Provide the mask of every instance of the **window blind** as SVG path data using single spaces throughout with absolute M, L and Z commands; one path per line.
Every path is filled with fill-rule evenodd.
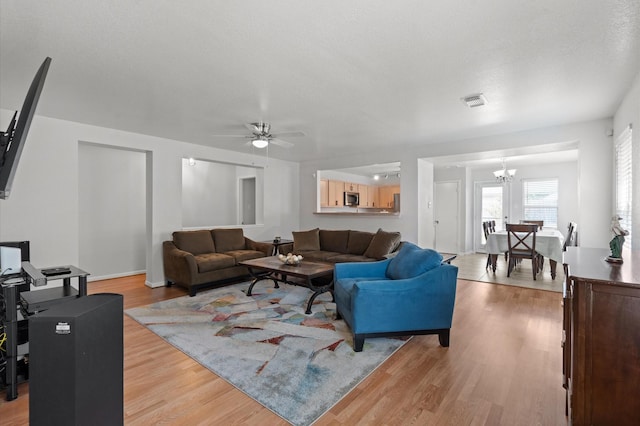
M 543 179 L 533 179 L 523 180 L 523 192 L 524 220 L 543 220 L 545 227 L 557 227 L 558 193 L 558 179 L 554 178 L 547 178 Z
M 629 231 L 629 235 L 625 240 L 625 247 L 631 248 L 632 200 L 632 129 L 630 124 L 620 135 L 616 140 L 615 145 L 615 196 L 616 214 L 621 217 L 620 224 L 622 228 Z

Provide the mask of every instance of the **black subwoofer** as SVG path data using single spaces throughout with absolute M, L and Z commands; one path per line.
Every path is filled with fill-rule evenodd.
M 95 294 L 71 300 L 29 317 L 29 360 L 30 364 L 29 407 L 30 425 L 42 425 L 123 425 L 123 296 L 118 294 Z

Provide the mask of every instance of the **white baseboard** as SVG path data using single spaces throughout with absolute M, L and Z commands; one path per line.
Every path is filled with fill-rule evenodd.
M 103 280 L 125 277 L 135 275 L 145 274 L 147 270 L 141 270 L 139 271 L 133 271 L 121 273 L 97 276 L 88 275 L 87 280 L 89 282 Z
M 148 281 L 145 281 L 145 284 L 147 287 L 154 288 L 164 287 L 165 286 L 165 282 L 158 282 L 152 283 Z

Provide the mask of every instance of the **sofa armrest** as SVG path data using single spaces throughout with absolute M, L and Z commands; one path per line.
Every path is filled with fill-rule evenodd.
M 163 241 L 163 263 L 165 278 L 172 281 L 189 285 L 193 284 L 193 279 L 197 274 L 198 270 L 194 254 L 178 249 L 172 241 Z
M 336 263 L 334 267 L 334 280 L 338 280 L 344 278 L 369 277 L 372 278 L 384 278 L 390 259 L 371 262 L 358 262 Z
M 272 244 L 267 242 L 258 242 L 251 239 L 245 236 L 245 247 L 250 250 L 253 250 L 263 252 L 266 256 L 270 256 L 272 251 Z

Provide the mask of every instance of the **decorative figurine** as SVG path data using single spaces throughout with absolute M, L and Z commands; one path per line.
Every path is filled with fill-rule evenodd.
M 614 235 L 612 239 L 609 244 L 611 250 L 611 254 L 606 260 L 613 263 L 623 263 L 622 255 L 622 251 L 625 240 L 625 236 L 630 233 L 626 230 L 622 229 L 619 222 L 622 218 L 617 215 L 613 215 L 611 222 L 611 230 Z

